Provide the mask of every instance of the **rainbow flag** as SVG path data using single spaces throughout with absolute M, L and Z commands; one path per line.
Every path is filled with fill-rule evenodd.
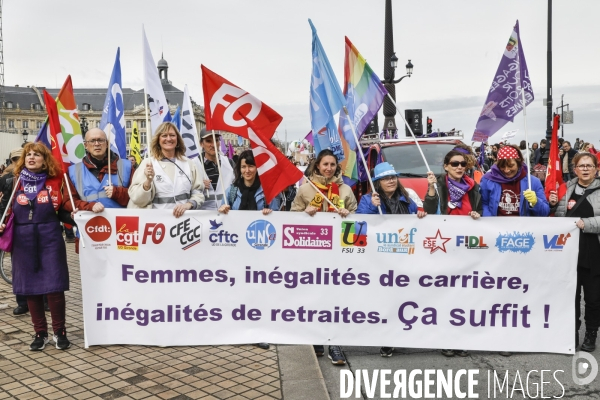
M 63 162 L 67 164 L 73 164 L 81 162 L 85 154 L 85 149 L 83 143 L 83 138 L 78 115 L 77 104 L 74 97 L 72 81 L 70 74 L 56 97 L 56 105 L 60 121 L 61 135 L 58 135 L 58 140 L 61 151 Z
M 345 46 L 344 90 L 343 90 L 350 119 L 341 111 L 339 119 L 339 131 L 346 158 L 341 164 L 346 178 L 356 181 L 358 179 L 356 166 L 358 146 L 354 138 L 351 128 L 350 123 L 354 125 L 359 140 L 381 107 L 387 91 L 381 81 L 348 38 L 346 36 Z

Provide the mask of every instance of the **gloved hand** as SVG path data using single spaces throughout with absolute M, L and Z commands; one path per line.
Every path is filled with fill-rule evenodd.
M 534 207 L 537 203 L 537 197 L 535 192 L 529 189 L 523 192 L 523 194 L 526 200 L 530 203 L 531 207 Z

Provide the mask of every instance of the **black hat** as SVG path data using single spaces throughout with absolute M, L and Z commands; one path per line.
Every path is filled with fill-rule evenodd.
M 212 136 L 212 131 L 208 131 L 204 128 L 202 128 L 200 132 L 200 138 L 201 142 L 204 138 L 211 136 Z M 219 131 L 215 131 L 214 133 L 215 135 L 220 137 L 220 133 Z

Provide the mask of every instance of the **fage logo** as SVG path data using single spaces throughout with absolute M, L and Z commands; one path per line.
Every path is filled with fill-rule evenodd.
M 535 239 L 532 233 L 523 233 L 514 231 L 513 233 L 500 234 L 496 240 L 496 246 L 501 253 L 508 251 L 516 253 L 527 253 L 532 250 L 535 243 Z
M 116 236 L 117 240 L 117 249 L 122 250 L 128 250 L 137 251 L 139 244 L 139 217 L 121 216 L 116 216 L 116 222 L 117 232 Z
M 570 233 L 566 234 L 555 235 L 550 238 L 549 239 L 549 235 L 543 235 L 544 244 L 544 248 L 548 251 L 562 251 L 567 241 L 571 236 Z
M 341 230 L 341 247 L 367 247 L 367 230 L 368 226 L 366 221 L 342 221 Z

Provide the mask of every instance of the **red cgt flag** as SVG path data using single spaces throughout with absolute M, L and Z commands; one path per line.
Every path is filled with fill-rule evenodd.
M 280 115 L 257 98 L 208 69 L 202 65 L 206 128 L 208 130 L 222 130 L 234 133 L 250 140 L 258 172 L 267 203 L 271 202 L 275 196 L 288 186 L 297 182 L 302 178 L 302 173 L 282 154 L 270 140 L 282 119 Z
M 553 123 L 552 137 L 550 147 L 550 153 L 548 161 L 547 172 L 545 183 L 545 194 L 547 199 L 549 199 L 551 191 L 557 191 L 559 201 L 566 193 L 566 186 L 563 181 L 561 165 L 557 143 L 558 143 L 558 127 L 560 118 L 558 114 L 554 116 Z
M 56 160 L 62 169 L 61 174 L 68 168 L 63 165 L 63 159 L 61 154 L 60 147 L 58 139 L 58 135 L 61 134 L 61 128 L 59 120 L 56 102 L 48 92 L 44 90 L 43 94 L 48 116 L 49 124 L 49 130 L 51 138 L 51 151 L 53 156 Z

